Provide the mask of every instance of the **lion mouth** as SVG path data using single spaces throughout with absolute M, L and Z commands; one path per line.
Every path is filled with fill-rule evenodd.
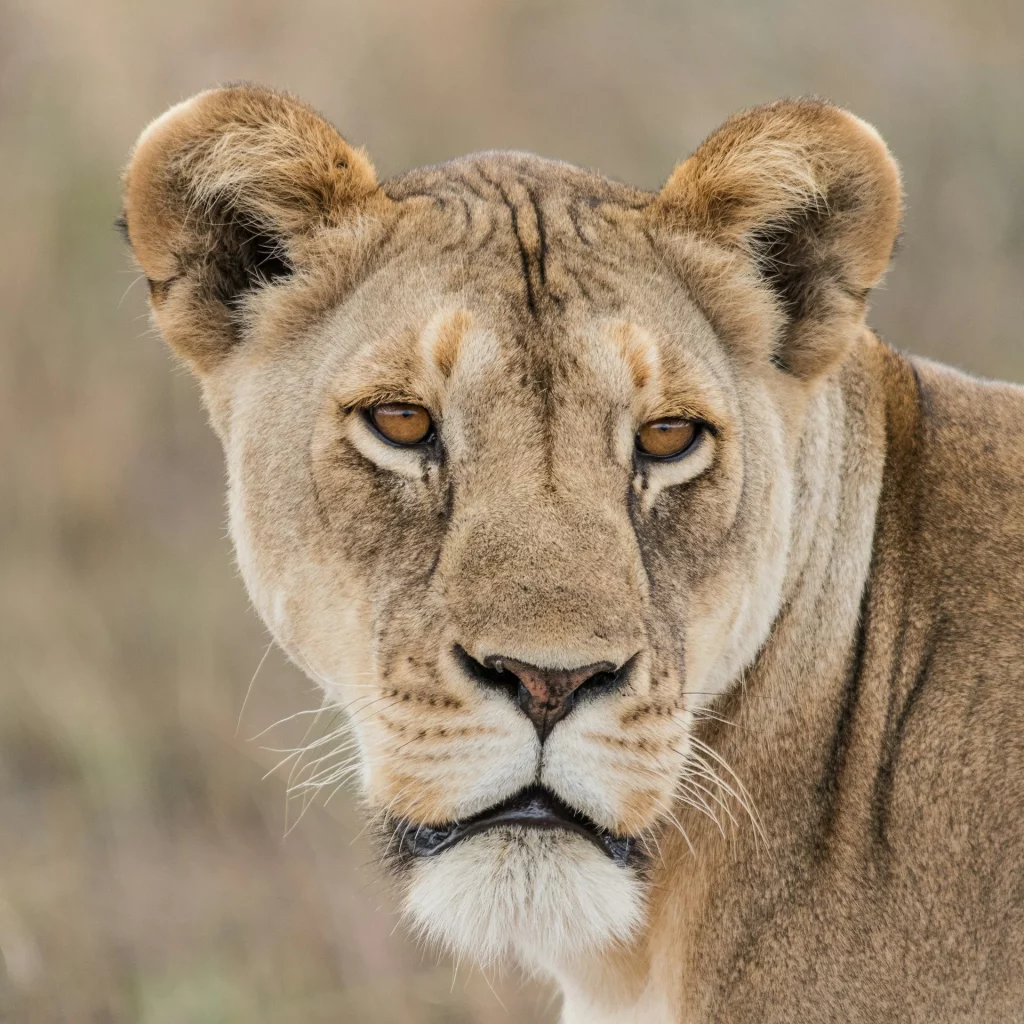
M 585 815 L 568 806 L 543 786 L 530 786 L 506 800 L 468 819 L 434 827 L 399 823 L 398 828 L 402 830 L 400 842 L 406 854 L 412 857 L 429 857 L 438 855 L 471 837 L 497 828 L 560 830 L 581 835 L 619 865 L 625 866 L 635 850 L 635 841 L 630 836 L 618 836 L 602 828 Z

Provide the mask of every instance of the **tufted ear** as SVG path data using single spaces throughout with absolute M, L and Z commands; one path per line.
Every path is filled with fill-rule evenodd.
M 151 305 L 164 338 L 199 372 L 210 370 L 239 339 L 245 302 L 260 290 L 302 271 L 311 261 L 318 235 L 355 218 L 356 206 L 376 192 L 375 171 L 364 153 L 349 146 L 327 122 L 299 100 L 258 87 L 238 86 L 204 92 L 168 110 L 141 133 L 123 178 L 123 225 L 136 258 L 149 281 Z
M 761 302 L 768 292 L 769 355 L 778 366 L 803 379 L 817 376 L 839 362 L 863 321 L 868 291 L 879 281 L 891 258 L 901 216 L 901 185 L 898 167 L 875 129 L 855 116 L 822 101 L 800 100 L 773 103 L 734 115 L 671 174 L 656 203 L 657 214 L 670 229 L 712 244 L 709 251 L 717 252 L 717 265 L 706 269 L 703 277 L 725 320 L 742 320 L 737 308 L 744 300 L 721 285 L 729 264 L 757 283 Z

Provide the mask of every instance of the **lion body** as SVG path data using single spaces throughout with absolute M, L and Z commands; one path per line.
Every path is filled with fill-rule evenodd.
M 358 758 L 329 763 L 308 781 L 315 789 L 358 773 L 415 928 L 482 962 L 510 957 L 561 982 L 565 1022 L 986 1021 L 1024 1016 L 1024 391 L 906 358 L 880 343 L 863 324 L 866 296 L 887 266 L 900 217 L 899 173 L 874 130 L 826 103 L 780 103 L 736 116 L 680 166 L 657 196 L 525 154 L 484 154 L 376 184 L 369 162 L 300 102 L 245 86 L 203 94 L 171 111 L 143 133 L 125 179 L 125 221 L 163 334 L 199 376 L 227 461 L 232 532 L 246 586 L 278 641 L 352 718 Z M 494 828 L 433 856 L 418 837 L 468 820 L 538 785 L 638 855 L 619 864 L 573 831 Z M 564 675 L 593 664 L 616 666 L 615 681 L 542 734 L 485 674 L 495 657 Z M 387 443 L 370 426 L 366 411 L 391 401 L 428 409 L 438 432 L 418 448 Z M 683 458 L 648 460 L 634 447 L 639 425 L 665 417 L 701 425 Z

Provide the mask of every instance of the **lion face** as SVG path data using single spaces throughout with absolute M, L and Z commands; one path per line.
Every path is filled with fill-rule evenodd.
M 471 158 L 374 186 L 367 161 L 296 102 L 247 88 L 201 95 L 144 133 L 126 180 L 126 219 L 163 331 L 197 369 L 227 457 L 231 530 L 249 593 L 280 644 L 350 717 L 355 757 L 326 757 L 310 781 L 330 788 L 356 772 L 417 925 L 473 958 L 557 962 L 627 939 L 642 923 L 647 869 L 679 800 L 713 801 L 722 770 L 692 731 L 712 700 L 737 683 L 771 630 L 794 570 L 797 455 L 815 380 L 839 359 L 864 310 L 855 277 L 881 273 L 844 263 L 841 284 L 828 291 L 825 217 L 812 218 L 813 246 L 775 216 L 768 245 L 815 263 L 816 283 L 771 280 L 748 247 L 743 196 L 731 191 L 716 238 L 692 196 L 701 167 L 656 198 L 562 165 L 510 153 Z M 811 105 L 806 112 L 871 148 L 876 138 L 842 111 Z M 242 158 L 221 166 L 240 146 L 263 176 L 248 182 Z M 815 353 L 800 340 L 816 316 Z
M 553 832 L 525 843 L 519 829 L 466 838 L 464 847 L 414 861 L 431 830 L 467 820 L 537 785 L 611 834 L 643 842 L 668 820 L 685 766 L 712 768 L 687 742 L 693 716 L 737 677 L 764 638 L 778 609 L 788 546 L 790 503 L 786 429 L 766 382 L 743 382 L 701 312 L 653 258 L 637 268 L 629 226 L 588 225 L 594 244 L 580 242 L 556 200 L 536 207 L 548 230 L 547 274 L 555 278 L 565 245 L 583 281 L 601 277 L 617 301 L 604 303 L 565 288 L 560 313 L 538 323 L 514 306 L 516 273 L 509 213 L 499 197 L 473 203 L 472 216 L 495 225 L 487 271 L 468 281 L 461 260 L 388 263 L 306 340 L 234 373 L 229 449 L 231 528 L 249 590 L 282 645 L 350 712 L 370 806 L 387 815 L 392 849 L 414 865 L 414 908 L 440 905 L 479 900 L 501 888 L 484 880 L 519 860 L 538 886 L 566 878 L 568 860 L 594 883 L 630 905 L 620 924 L 634 919 L 638 877 L 630 865 L 608 867 L 608 857 L 578 833 Z M 428 441 L 399 447 L 376 430 L 365 410 L 397 401 L 428 409 L 433 429 Z M 688 449 L 675 459 L 648 458 L 636 445 L 641 424 L 681 416 L 700 425 Z M 424 209 L 425 233 L 447 212 Z M 431 288 L 407 294 L 421 272 Z M 530 698 L 547 681 L 553 693 Z

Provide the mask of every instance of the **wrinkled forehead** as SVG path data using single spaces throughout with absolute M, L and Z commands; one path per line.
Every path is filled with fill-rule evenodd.
M 510 400 L 533 407 L 639 405 L 650 415 L 700 414 L 710 419 L 723 403 L 722 384 L 727 372 L 721 347 L 680 277 L 668 267 L 642 214 L 653 197 L 570 166 L 518 154 L 486 154 L 407 174 L 383 186 L 399 211 L 387 250 L 377 256 L 378 269 L 335 313 L 325 328 L 333 343 L 343 405 L 402 399 L 439 405 L 485 392 L 492 404 Z
M 643 241 L 642 214 L 655 197 L 577 168 L 526 154 L 484 154 L 410 172 L 383 187 L 398 206 L 399 214 L 429 220 L 442 251 L 456 253 L 464 261 L 463 278 L 508 304 L 510 313 L 536 320 L 550 319 L 578 300 L 597 307 L 615 306 L 620 300 L 623 260 L 648 265 L 653 254 L 635 243 Z

